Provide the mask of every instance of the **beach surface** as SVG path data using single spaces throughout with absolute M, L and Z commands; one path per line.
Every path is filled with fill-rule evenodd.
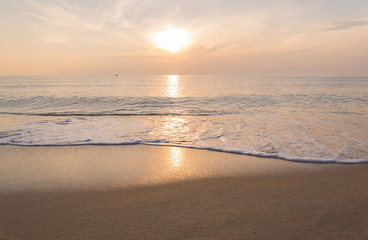
M 137 145 L 128 146 L 92 146 L 32 147 L 0 146 L 0 239 L 185 239 L 368 239 L 368 203 L 368 186 L 366 182 L 368 174 L 368 164 L 323 164 L 290 162 L 276 159 L 251 157 L 242 155 L 184 148 Z

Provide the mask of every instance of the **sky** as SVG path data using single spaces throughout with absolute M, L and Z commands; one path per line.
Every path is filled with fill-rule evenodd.
M 277 75 L 304 74 L 310 75 L 329 74 L 368 74 L 368 0 L 204 0 L 60 0 L 0 0 L 0 75 L 91 75 L 132 74 L 215 74 Z M 188 35 L 186 45 L 175 52 L 163 48 L 156 42 L 158 34 L 172 29 L 183 31 Z

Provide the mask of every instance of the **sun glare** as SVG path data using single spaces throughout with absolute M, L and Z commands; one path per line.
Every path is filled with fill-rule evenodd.
M 171 29 L 154 34 L 152 38 L 155 42 L 156 46 L 162 49 L 169 51 L 173 53 L 180 51 L 190 43 L 190 34 L 186 31 L 181 29 L 173 28 L 175 29 Z

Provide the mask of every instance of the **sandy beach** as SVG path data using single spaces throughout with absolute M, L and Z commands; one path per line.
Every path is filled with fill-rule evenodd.
M 233 154 L 182 148 L 134 145 L 132 146 L 81 146 L 59 147 L 28 147 L 0 146 L 1 155 L 0 184 L 0 239 L 220 239 L 368 239 L 368 209 L 367 164 L 322 164 L 289 162 L 275 159 L 259 158 Z

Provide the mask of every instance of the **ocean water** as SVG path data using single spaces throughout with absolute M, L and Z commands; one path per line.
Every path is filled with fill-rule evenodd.
M 21 145 L 32 146 L 57 145 L 106 144 L 141 144 L 168 145 L 198 148 L 299 161 L 355 163 L 368 161 L 368 76 L 199 76 L 175 75 L 165 76 L 153 75 L 154 76 L 62 77 L 0 77 L 0 144 Z

